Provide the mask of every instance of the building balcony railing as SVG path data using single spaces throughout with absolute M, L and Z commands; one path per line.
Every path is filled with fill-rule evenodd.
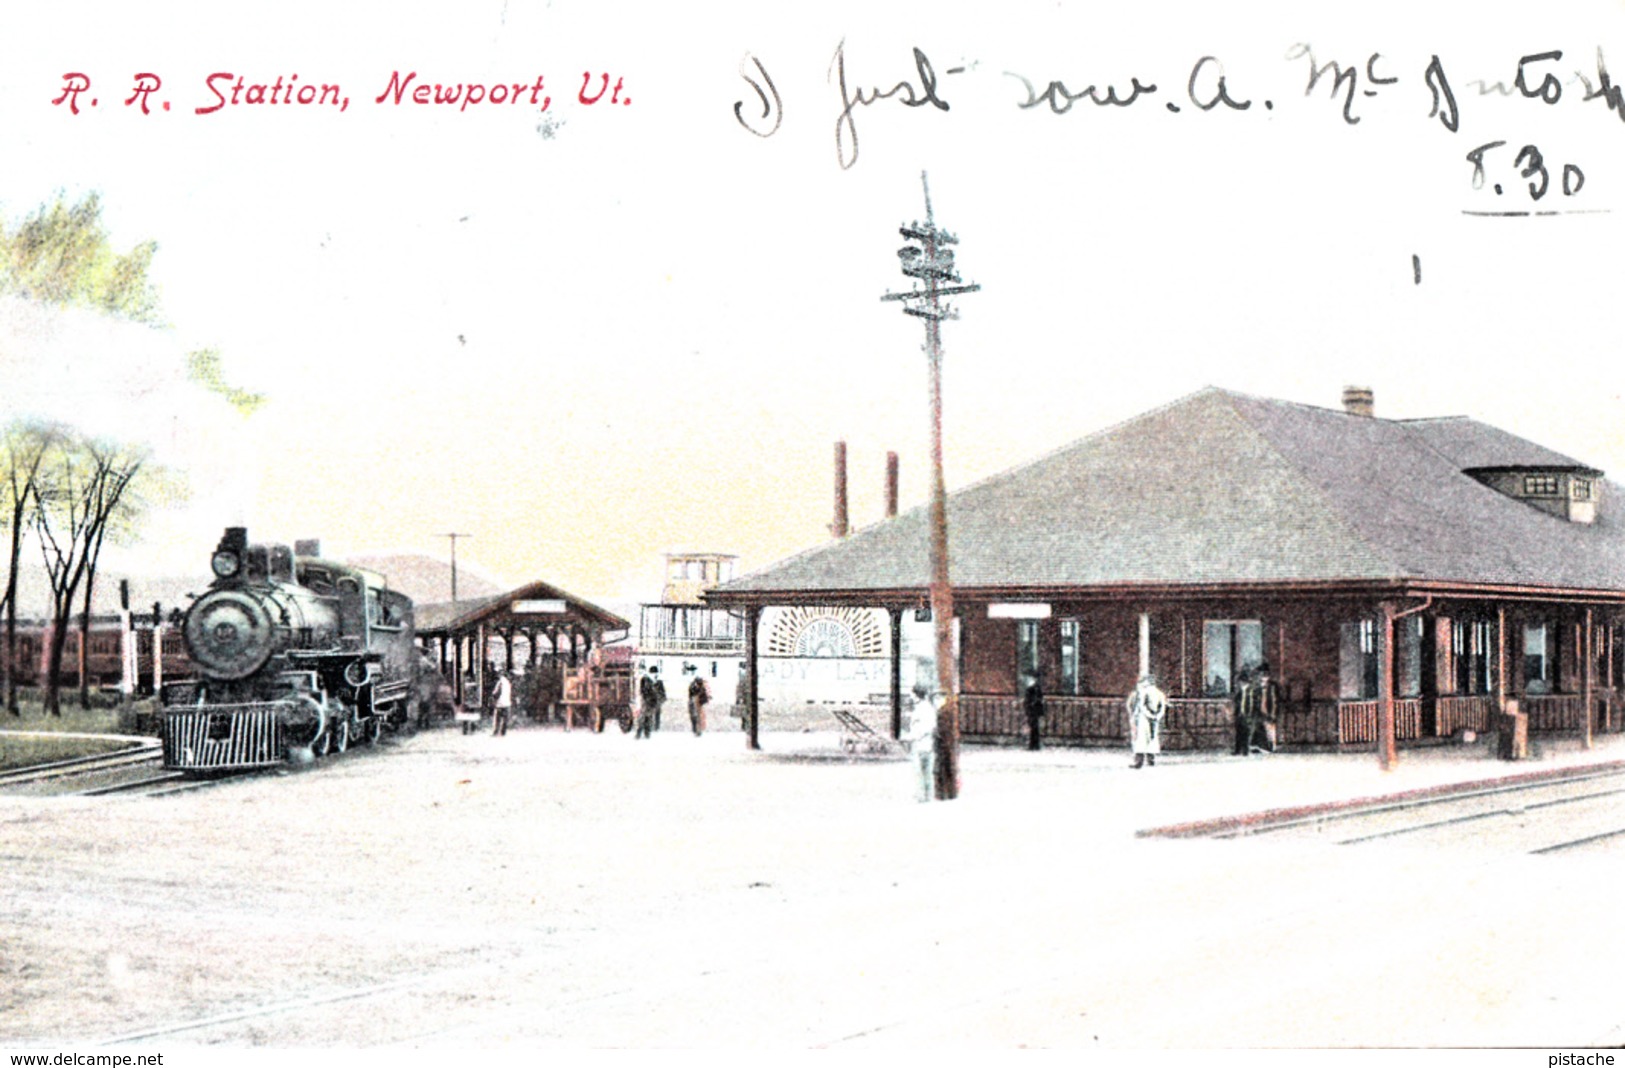
M 1046 695 L 1043 738 L 1101 744 L 1128 744 L 1128 720 L 1124 697 Z M 1171 750 L 1219 748 L 1227 745 L 1234 728 L 1229 701 L 1221 699 L 1191 699 L 1171 698 L 1162 734 L 1163 746 Z M 1022 700 L 1016 696 L 963 694 L 959 698 L 960 734 L 971 738 L 1025 737 L 1029 731 Z
M 661 655 L 744 656 L 744 637 L 675 637 L 652 636 L 638 638 L 637 649 L 640 654 Z
M 1277 728 L 1280 745 L 1363 745 L 1376 744 L 1381 702 L 1374 700 L 1317 699 L 1285 701 Z M 1449 737 L 1467 729 L 1483 733 L 1494 728 L 1497 705 L 1493 694 L 1398 698 L 1393 701 L 1396 741 L 1414 741 L 1429 737 Z M 1046 695 L 1042 737 L 1088 744 L 1128 744 L 1128 720 L 1124 697 Z M 1161 734 L 1165 750 L 1228 749 L 1233 743 L 1235 726 L 1232 703 L 1225 698 L 1172 698 Z M 1021 698 L 1009 695 L 962 694 L 959 698 L 960 733 L 971 739 L 1024 738 L 1029 732 Z M 1519 708 L 1528 715 L 1530 733 L 1574 732 L 1582 729 L 1583 697 L 1578 694 L 1522 695 Z M 1601 731 L 1625 730 L 1625 693 L 1601 689 L 1594 691 L 1593 729 Z

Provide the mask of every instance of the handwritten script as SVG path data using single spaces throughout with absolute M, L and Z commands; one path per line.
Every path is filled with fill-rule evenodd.
M 1276 101 L 1239 88 L 1219 55 L 1196 56 L 1167 87 L 1152 76 L 1137 74 L 1109 85 L 1085 78 L 1064 79 L 1010 70 L 1001 71 L 1013 110 L 1061 117 L 1079 108 L 1171 114 L 1232 114 L 1274 110 Z M 1360 125 L 1365 102 L 1382 93 L 1403 91 L 1405 85 L 1420 86 L 1419 112 L 1448 136 L 1459 133 L 1464 96 L 1458 94 L 1439 54 L 1419 70 L 1402 72 L 1378 51 L 1354 60 L 1320 57 L 1309 43 L 1295 43 L 1282 54 L 1290 77 L 1294 71 L 1304 97 L 1346 126 Z M 920 46 L 895 59 L 898 72 L 878 80 L 853 73 L 844 39 L 836 47 L 827 68 L 835 161 L 842 170 L 854 167 L 861 157 L 860 117 L 888 105 L 945 114 L 959 96 L 964 64 L 940 69 Z M 1527 53 L 1509 60 L 1509 81 L 1468 80 L 1462 87 L 1481 98 L 1492 94 L 1541 108 L 1576 102 L 1610 113 L 1625 123 L 1625 91 L 1613 82 L 1600 47 L 1593 63 L 1565 65 L 1561 49 Z M 1585 173 L 1579 162 L 1548 163 L 1538 147 L 1495 140 L 1476 145 L 1464 154 L 1473 190 L 1489 187 L 1502 196 L 1513 175 L 1525 181 L 1529 200 L 1538 202 L 1549 194 L 1572 198 L 1585 187 Z M 755 102 L 735 101 L 734 116 L 739 125 L 760 139 L 772 136 L 785 124 L 785 101 L 765 61 L 748 52 L 738 71 L 754 94 Z M 1518 210 L 1472 212 L 1468 214 L 1557 214 Z M 1508 181 L 1490 181 L 1491 167 L 1502 168 Z

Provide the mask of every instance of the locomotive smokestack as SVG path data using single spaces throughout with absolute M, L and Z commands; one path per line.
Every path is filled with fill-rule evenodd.
M 230 552 L 241 554 L 247 547 L 246 527 L 226 527 L 216 552 Z
M 846 442 L 836 441 L 834 447 L 834 518 L 831 527 L 832 535 L 837 539 L 846 537 L 849 531 L 848 512 Z
M 885 518 L 896 517 L 898 510 L 899 466 L 898 453 L 888 452 L 887 457 L 885 484 Z

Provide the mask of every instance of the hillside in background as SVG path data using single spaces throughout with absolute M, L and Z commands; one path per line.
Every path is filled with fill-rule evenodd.
M 98 573 L 92 601 L 94 615 L 113 615 L 119 610 L 119 580 L 129 577 L 132 611 L 150 614 L 154 602 L 159 602 L 166 617 L 174 607 L 184 610 L 209 585 L 209 577 L 203 573 L 180 577 L 129 576 L 111 570 Z M 450 600 L 450 568 L 447 562 L 416 554 L 385 554 L 350 558 L 345 562 L 383 575 L 391 588 L 401 591 L 420 604 Z M 50 595 L 46 576 L 41 566 L 24 564 L 19 577 L 18 617 L 24 620 L 42 620 L 49 614 Z M 458 599 L 485 597 L 505 592 L 504 587 L 459 565 Z M 75 613 L 80 604 L 76 598 Z

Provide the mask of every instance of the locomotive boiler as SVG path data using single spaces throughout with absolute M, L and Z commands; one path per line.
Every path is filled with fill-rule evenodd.
M 386 726 L 393 728 L 414 720 L 420 657 L 414 647 L 413 602 L 370 572 L 321 558 L 313 544 L 248 544 L 246 528 L 228 527 L 211 560 L 214 581 L 189 607 L 181 627 L 196 678 L 164 687 L 162 733 L 165 767 L 187 771 L 244 769 L 307 760 L 346 749 L 352 741 L 374 743 Z

